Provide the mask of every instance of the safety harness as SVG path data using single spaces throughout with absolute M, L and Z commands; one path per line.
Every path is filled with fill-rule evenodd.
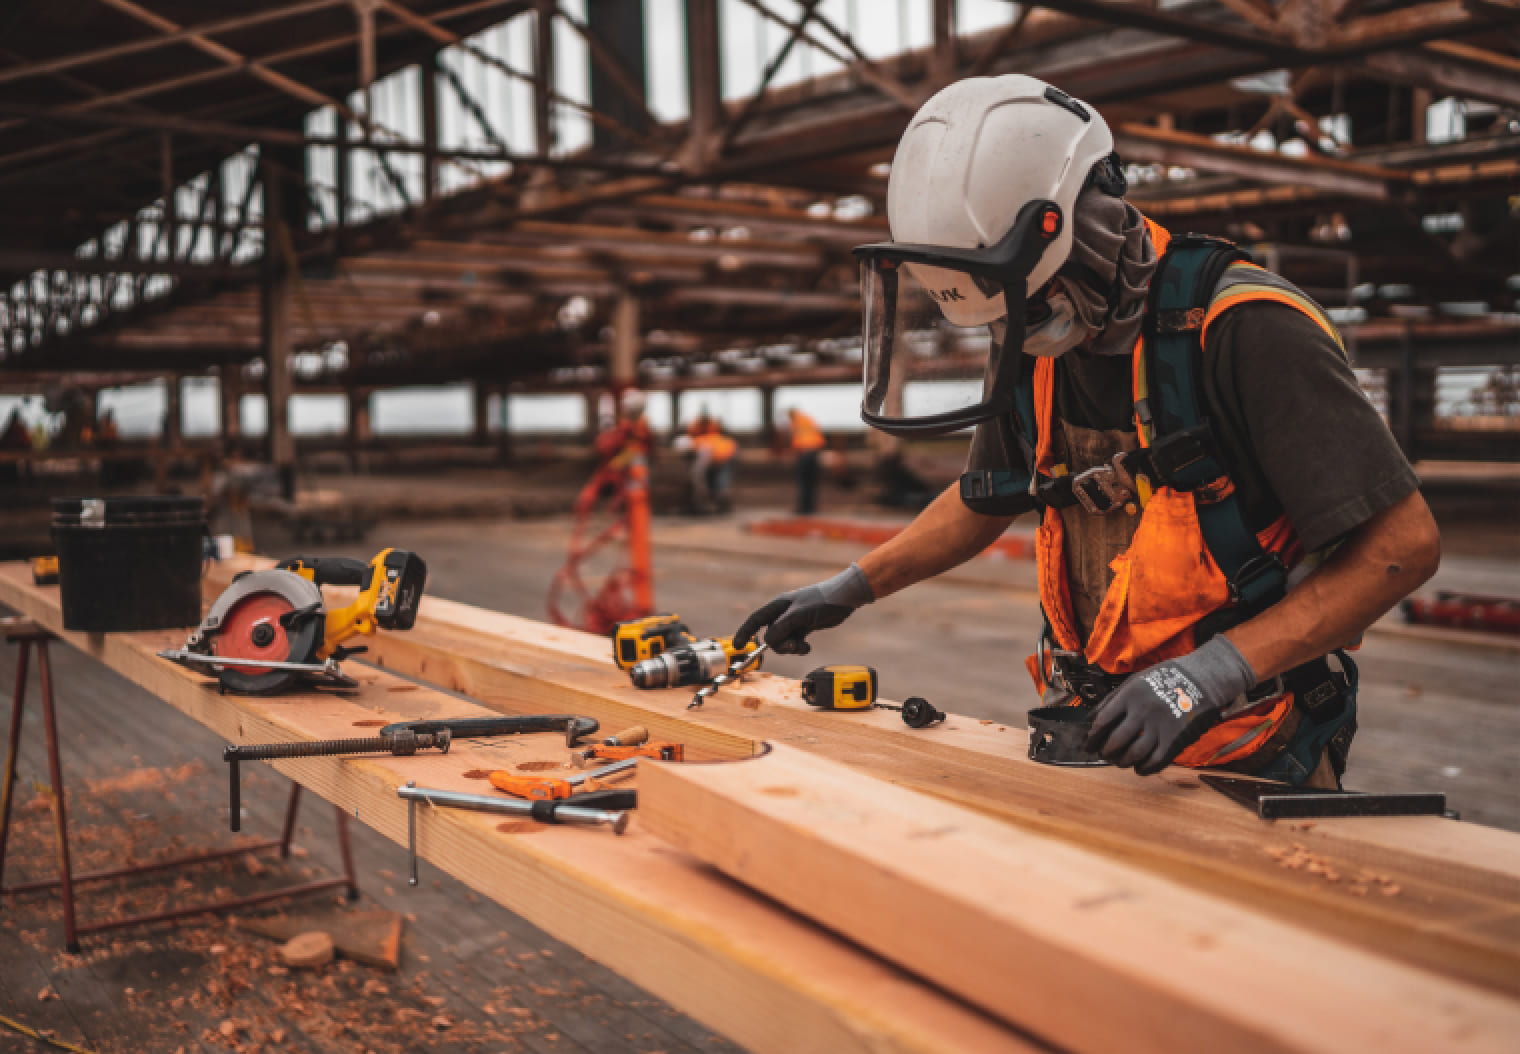
M 1172 239 L 1152 281 L 1144 330 L 1146 375 L 1134 408 L 1146 445 L 1075 475 L 1046 476 L 1026 467 L 1023 471 L 979 470 L 961 475 L 961 496 L 969 508 L 991 514 L 1017 514 L 1039 507 L 1065 508 L 1079 504 L 1089 513 L 1106 514 L 1137 500 L 1143 504 L 1158 485 L 1187 493 L 1208 489 L 1218 492 L 1217 500 L 1198 504 L 1200 526 L 1211 555 L 1228 580 L 1235 610 L 1248 609 L 1245 619 L 1280 600 L 1286 590 L 1287 570 L 1276 556 L 1265 551 L 1248 525 L 1203 409 L 1201 396 L 1202 330 L 1219 281 L 1229 264 L 1249 258 L 1240 248 L 1219 239 L 1188 235 Z M 1018 381 L 1013 418 L 1004 422 L 1028 467 L 1036 464 L 1037 433 L 1033 371 L 1026 362 Z
M 1310 314 L 1339 342 L 1327 318 L 1290 286 L 1254 266 L 1236 267 L 1220 289 L 1230 265 L 1247 262 L 1247 253 L 1227 241 L 1188 234 L 1170 239 L 1152 282 L 1143 333 L 1144 349 L 1135 377 L 1135 416 L 1142 446 L 1073 476 L 1056 467 L 1049 476 L 1039 470 L 1034 360 L 1023 357 L 1012 414 L 1001 420 L 1004 444 L 1023 451 L 1024 470 L 974 470 L 961 475 L 959 492 L 968 509 L 994 515 L 1014 515 L 1040 508 L 1062 509 L 1077 505 L 1095 515 L 1146 504 L 1158 487 L 1195 495 L 1198 524 L 1205 545 L 1228 584 L 1231 603 L 1204 617 L 1194 628 L 1195 645 L 1262 612 L 1285 596 L 1289 571 L 1277 555 L 1265 549 L 1249 522 L 1202 403 L 1203 340 L 1208 323 L 1233 304 L 1249 298 L 1287 301 Z M 1291 689 L 1304 711 L 1318 720 L 1330 720 L 1345 707 L 1347 683 L 1324 659 L 1317 659 L 1253 689 L 1246 701 L 1255 703 Z M 1127 678 L 1085 663 L 1079 654 L 1054 651 L 1056 676 L 1084 702 L 1095 703 Z M 1352 725 L 1332 758 L 1338 771 L 1343 768 Z M 1269 749 L 1256 756 L 1262 764 L 1279 752 Z M 1348 657 L 1340 655 L 1343 670 L 1354 671 Z

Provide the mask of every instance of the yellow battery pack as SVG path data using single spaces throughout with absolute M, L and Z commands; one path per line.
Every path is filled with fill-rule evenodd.
M 676 614 L 658 614 L 615 624 L 612 634 L 614 660 L 621 669 L 628 670 L 638 662 L 655 657 L 670 649 L 689 642 L 693 639 L 687 625 Z

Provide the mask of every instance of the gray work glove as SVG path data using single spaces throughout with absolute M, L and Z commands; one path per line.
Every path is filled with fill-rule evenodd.
M 1178 754 L 1220 721 L 1224 708 L 1256 684 L 1255 673 L 1231 640 L 1219 634 L 1189 655 L 1162 662 L 1129 678 L 1097 708 L 1086 746 L 1118 767 L 1134 767 L 1138 774 L 1149 775 L 1163 770 Z
M 853 563 L 845 571 L 825 581 L 782 594 L 748 616 L 733 637 L 734 647 L 744 647 L 762 627 L 769 627 L 765 634 L 765 643 L 777 653 L 806 655 L 811 649 L 805 638 L 810 632 L 836 627 L 858 608 L 870 603 L 875 599 L 868 580 L 858 565 Z

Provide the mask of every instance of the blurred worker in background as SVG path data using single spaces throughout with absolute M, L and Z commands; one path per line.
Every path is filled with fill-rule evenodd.
M 733 638 L 740 647 L 760 630 L 778 653 L 807 653 L 809 633 L 839 625 L 856 609 L 979 555 L 1022 513 L 1038 512 L 1037 567 L 1045 627 L 1026 665 L 1045 704 L 1086 708 L 1087 750 L 1146 775 L 1170 765 L 1225 769 L 1293 785 L 1338 788 L 1356 728 L 1357 670 L 1346 650 L 1369 625 L 1436 572 L 1440 535 L 1407 460 L 1355 379 L 1334 324 L 1311 298 L 1225 241 L 1170 234 L 1131 205 L 1112 133 L 1097 110 L 1032 77 L 1010 75 L 959 81 L 934 95 L 909 124 L 892 163 L 886 203 L 893 242 L 859 247 L 864 304 L 864 420 L 887 434 L 911 439 L 975 428 L 965 473 L 901 533 L 831 579 L 778 596 L 748 617 Z M 912 416 L 892 404 L 915 335 L 929 331 L 952 341 L 980 339 L 989 350 L 983 386 L 956 408 Z
M 788 409 L 790 440 L 790 448 L 795 456 L 794 465 L 797 488 L 796 511 L 798 515 L 811 515 L 816 512 L 820 466 L 820 453 L 826 445 L 826 439 L 814 419 L 796 406 Z
M 738 447 L 736 440 L 724 432 L 720 423 L 710 420 L 704 431 L 692 439 L 694 453 L 692 481 L 695 508 L 701 515 L 710 512 L 726 513 L 732 510 L 731 492 Z
M 610 424 L 605 424 L 595 440 L 595 449 L 600 462 L 609 462 L 619 457 L 635 453 L 643 455 L 647 459 L 652 452 L 653 444 L 651 429 L 645 416 L 646 402 L 645 392 L 631 388 L 623 391 L 617 401 L 617 415 Z
M 721 431 L 721 425 L 714 419 L 708 407 L 704 405 L 696 418 L 691 421 L 688 425 L 686 434 L 694 439 L 701 436 Z

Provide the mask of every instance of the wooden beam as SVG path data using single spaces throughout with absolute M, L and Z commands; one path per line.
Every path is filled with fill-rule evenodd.
M 778 744 L 763 758 L 699 767 L 652 763 L 640 775 L 640 819 L 645 828 L 728 875 L 1060 1049 L 1086 1054 L 1175 1054 L 1179 1051 L 1291 1052 L 1506 1050 L 1520 1027 L 1520 1004 L 1395 964 L 1044 836 L 1015 831 L 1003 824 Z
M 1259 151 L 1245 145 L 1222 143 L 1205 136 L 1165 130 L 1128 121 L 1115 128 L 1116 148 L 1129 160 L 1149 160 L 1238 176 L 1253 181 L 1291 184 L 1376 201 L 1388 200 L 1390 184 L 1401 184 L 1408 179 L 1406 172 L 1329 158 L 1293 158 L 1274 152 Z
M 1145 781 L 1113 769 L 1058 769 L 1029 762 L 1027 732 L 952 716 L 942 727 L 914 732 L 887 711 L 845 715 L 820 712 L 803 703 L 795 681 L 760 673 L 715 696 L 701 711 L 687 711 L 688 692 L 638 692 L 614 666 L 604 637 L 428 597 L 413 632 L 379 635 L 370 642 L 370 659 L 385 668 L 429 680 L 498 708 L 552 707 L 556 700 L 618 727 L 643 723 L 655 735 L 740 757 L 760 750 L 761 741 L 784 742 L 909 788 L 948 800 L 1028 831 L 1052 835 L 1183 882 L 1189 886 L 1418 966 L 1520 997 L 1520 835 L 1428 817 L 1350 820 L 1287 831 L 1263 823 L 1237 805 L 1202 789 L 1194 774 L 1178 769 Z M 1274 855 L 1302 843 L 1321 865 L 1348 877 L 1369 869 L 1401 886 L 1402 896 L 1357 897 L 1342 883 L 1284 867 Z M 223 587 L 233 573 L 254 564 L 232 562 L 215 565 L 207 579 L 208 597 Z
M 498 830 L 501 816 L 423 808 L 417 822 L 421 857 L 757 1054 L 1041 1054 L 1034 1044 L 841 939 L 719 877 L 633 825 L 627 835 L 565 827 Z M 57 588 L 33 586 L 28 564 L 0 564 L 0 602 L 38 621 L 68 642 L 234 743 L 346 738 L 376 719 L 395 721 L 446 716 L 490 716 L 479 706 L 376 670 L 356 669 L 362 686 L 348 697 L 315 691 L 268 698 L 220 694 L 201 676 L 156 657 L 156 651 L 181 644 L 185 631 L 85 635 L 63 631 Z M 491 792 L 467 772 L 568 758 L 561 736 L 456 742 L 448 753 L 412 757 L 318 758 L 274 763 L 277 769 L 397 843 L 397 865 L 402 866 L 408 815 L 395 790 L 405 782 L 478 794 Z

